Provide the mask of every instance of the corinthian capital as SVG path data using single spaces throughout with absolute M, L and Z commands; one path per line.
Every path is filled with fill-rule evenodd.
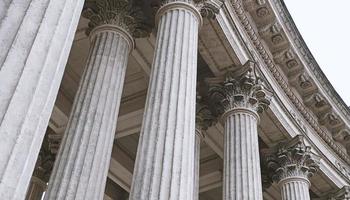
M 204 17 L 209 18 L 213 18 L 218 14 L 221 7 L 223 3 L 223 0 L 195 0 L 195 2 L 200 11 L 200 12 L 203 18 Z
M 216 118 L 213 113 L 209 107 L 207 102 L 201 98 L 197 98 L 196 109 L 196 129 L 202 130 L 206 130 L 217 122 Z
M 212 103 L 216 105 L 218 113 L 222 113 L 227 112 L 236 108 L 244 108 L 254 110 L 252 111 L 262 112 L 267 109 L 270 103 L 271 93 L 263 87 L 262 81 L 257 75 L 255 71 L 255 63 L 249 61 L 243 66 L 239 68 L 241 69 L 234 71 L 230 71 L 227 73 L 223 82 L 211 84 L 211 88 L 209 90 L 209 95 L 211 99 Z
M 267 165 L 269 169 L 273 171 L 272 179 L 278 182 L 284 179 L 291 178 L 303 178 L 307 180 L 318 170 L 319 164 L 319 157 L 311 152 L 311 147 L 305 145 L 303 135 L 299 135 L 295 137 L 288 143 L 281 143 L 274 151 L 274 152 L 266 157 Z
M 55 159 L 55 155 L 51 153 L 49 146 L 49 142 L 47 136 L 45 136 L 42 146 L 39 153 L 35 168 L 33 173 L 33 177 L 34 176 L 40 179 L 45 182 L 48 182 L 49 180 Z
M 164 6 L 166 6 L 166 4 L 175 4 L 177 3 L 182 4 L 180 3 L 190 4 L 196 8 L 197 12 L 199 12 L 200 13 L 202 17 L 210 18 L 214 18 L 216 14 L 218 14 L 221 7 L 222 7 L 224 0 L 163 0 L 161 1 Z
M 82 15 L 86 18 L 90 20 L 89 25 L 88 33 L 96 27 L 103 25 L 113 25 L 122 28 L 128 32 L 132 36 L 136 38 L 143 37 L 147 36 L 150 33 L 151 29 L 149 25 L 145 23 L 145 16 L 141 8 L 131 1 L 133 0 L 86 0 L 83 11 Z

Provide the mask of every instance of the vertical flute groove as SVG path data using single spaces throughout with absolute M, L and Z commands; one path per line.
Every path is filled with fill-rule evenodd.
M 118 114 L 128 57 L 130 47 L 127 40 L 117 31 L 106 30 L 98 32 L 93 36 L 92 47 L 73 107 L 67 128 L 51 177 L 45 199 L 101 199 L 104 192 L 104 187 L 108 171 L 110 156 L 116 127 L 117 115 Z
M 130 199 L 134 200 L 163 199 L 183 199 L 185 200 L 193 198 L 193 188 L 195 141 L 195 92 L 197 59 L 198 20 L 190 10 L 180 8 L 168 10 L 161 16 L 159 21 L 155 55 L 151 75 L 147 98 L 143 123 L 140 136 L 134 172 L 132 190 L 131 188 Z
M 41 1 L 27 0 L 19 2 L 15 0 L 0 4 L 0 37 L 6 39 L 0 41 L 0 134 L 0 199 L 23 199 L 33 171 L 35 163 L 45 132 L 58 90 L 80 15 L 83 4 L 82 0 L 75 1 L 71 0 L 53 1 L 45 0 Z
M 261 182 L 260 165 L 258 147 L 257 128 L 256 130 L 257 121 L 256 117 L 249 113 L 241 112 L 236 112 L 226 117 L 225 130 L 225 142 L 224 172 L 225 176 L 224 183 L 224 199 L 252 199 L 250 200 L 262 199 L 261 186 Z
M 282 200 L 310 200 L 309 189 L 309 183 L 302 179 L 301 180 L 295 179 L 291 180 L 284 180 L 283 183 L 280 183 Z

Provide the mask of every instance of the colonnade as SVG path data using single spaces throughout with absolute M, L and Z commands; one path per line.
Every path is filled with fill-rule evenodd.
M 204 111 L 196 105 L 196 84 L 198 31 L 202 23 L 202 15 L 212 17 L 219 9 L 218 1 L 190 0 L 168 0 L 163 2 L 156 15 L 157 33 L 155 52 L 134 171 L 130 196 L 130 200 L 146 200 L 167 199 L 175 200 L 198 199 L 199 145 L 203 132 L 207 127 L 202 125 L 214 122 L 214 118 L 197 117 Z M 15 1 L 0 4 L 0 46 L 1 52 L 0 59 L 0 199 L 24 199 L 27 189 L 59 86 L 82 8 L 84 0 L 47 0 L 41 1 L 27 0 L 17 5 Z M 102 199 L 106 181 L 125 75 L 129 53 L 134 49 L 134 39 L 146 36 L 150 30 L 143 24 L 143 11 L 127 1 L 117 0 L 89 0 L 82 14 L 90 20 L 88 32 L 91 43 L 91 47 L 85 68 L 73 106 L 68 125 L 45 194 L 45 200 L 58 199 Z M 224 163 L 224 200 L 248 199 L 255 200 L 262 199 L 262 191 L 257 128 L 259 121 L 259 114 L 268 108 L 270 95 L 254 72 L 255 64 L 249 61 L 238 70 L 228 72 L 224 79 L 211 87 L 209 97 L 216 107 L 215 114 L 223 119 L 225 128 Z M 305 200 L 309 199 L 309 168 L 307 175 L 278 178 L 283 199 L 294 199 Z M 275 169 L 278 173 L 289 166 L 288 162 L 275 161 L 281 166 Z M 299 152 L 301 146 L 289 145 L 286 151 Z M 312 169 L 317 169 L 316 161 Z M 294 168 L 303 172 L 304 168 Z M 35 179 L 35 183 L 43 185 Z

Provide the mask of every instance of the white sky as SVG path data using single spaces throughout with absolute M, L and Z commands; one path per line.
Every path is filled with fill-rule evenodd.
M 350 24 L 350 0 L 284 0 L 290 13 L 302 36 L 319 65 L 340 96 L 341 96 L 347 105 L 350 105 Z

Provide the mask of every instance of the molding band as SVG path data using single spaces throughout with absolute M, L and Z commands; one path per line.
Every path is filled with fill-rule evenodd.
M 117 34 L 121 35 L 127 42 L 130 49 L 129 48 L 129 52 L 130 54 L 133 50 L 135 46 L 135 43 L 133 38 L 129 32 L 119 26 L 108 24 L 104 24 L 106 25 L 101 25 L 96 27 L 90 32 L 89 37 L 90 41 L 92 41 L 96 35 L 102 32 L 114 32 Z

